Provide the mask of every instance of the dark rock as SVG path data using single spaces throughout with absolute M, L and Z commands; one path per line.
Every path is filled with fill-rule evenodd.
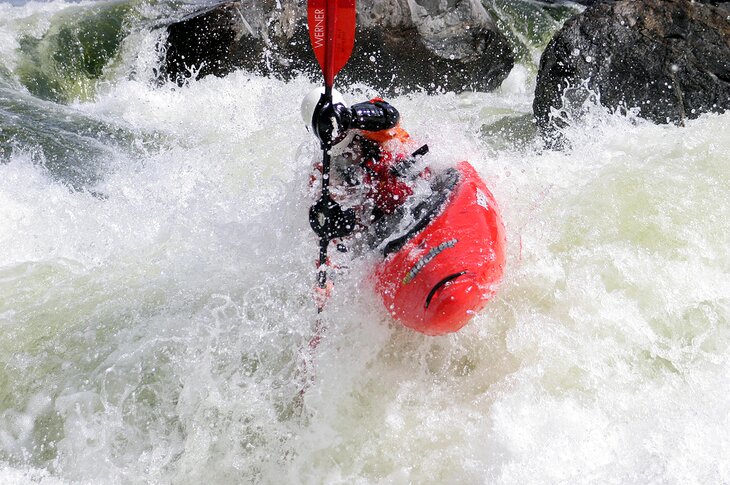
M 604 2 L 617 1 L 615 0 L 537 0 L 543 3 L 550 4 L 580 4 L 586 6 L 592 6 L 599 3 Z M 730 3 L 726 0 L 693 0 L 697 3 L 702 3 L 716 5 L 726 4 Z
M 540 0 L 544 3 L 551 4 L 578 4 L 586 6 L 591 6 L 605 0 Z
M 579 116 L 583 103 L 594 94 L 598 95 L 602 105 L 612 108 L 638 108 L 640 116 L 658 123 L 681 123 L 688 118 L 694 118 L 705 112 L 721 112 L 730 108 L 730 24 L 727 11 L 715 6 L 684 0 L 622 0 L 598 4 L 566 22 L 547 47 L 541 59 L 533 108 L 537 123 L 548 134 L 561 125 L 561 119 L 550 117 L 551 108 L 560 109 L 570 117 Z
M 507 40 L 499 31 L 482 5 L 476 0 L 450 0 L 444 8 L 441 2 L 429 0 L 398 0 L 394 2 L 359 2 L 356 41 L 352 56 L 338 78 L 347 83 L 362 82 L 386 94 L 405 92 L 419 89 L 457 91 L 469 89 L 487 91 L 498 87 L 512 68 L 514 59 Z M 294 1 L 282 2 L 278 9 L 275 2 L 264 0 L 247 0 L 223 4 L 168 26 L 162 77 L 180 82 L 209 75 L 223 76 L 236 69 L 287 79 L 303 73 L 317 79 L 320 71 L 310 47 L 304 5 Z

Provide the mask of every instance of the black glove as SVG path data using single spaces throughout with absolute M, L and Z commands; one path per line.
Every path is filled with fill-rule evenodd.
M 379 100 L 377 101 L 368 101 L 356 104 L 350 108 L 351 118 L 350 127 L 370 131 L 378 131 L 396 127 L 400 119 L 400 115 L 397 109 L 385 101 Z
M 351 118 L 351 114 L 350 109 L 340 103 L 333 104 L 322 95 L 315 109 L 313 119 L 313 131 L 324 147 L 329 148 L 344 138 L 350 126 Z

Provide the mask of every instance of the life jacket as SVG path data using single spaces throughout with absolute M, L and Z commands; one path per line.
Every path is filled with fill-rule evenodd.
M 413 194 L 413 190 L 407 181 L 397 175 L 395 168 L 403 161 L 409 158 L 412 151 L 413 145 L 410 136 L 399 124 L 397 118 L 391 121 L 397 125 L 385 129 L 369 131 L 362 128 L 354 128 L 355 134 L 351 141 L 350 148 L 355 147 L 354 152 L 359 160 L 358 165 L 365 169 L 363 177 L 359 182 L 365 184 L 368 188 L 367 196 L 375 205 L 377 215 L 391 214 Z M 388 107 L 388 115 L 399 116 L 397 111 L 380 98 L 373 98 L 368 102 L 357 105 L 365 115 L 361 120 L 364 126 L 376 126 L 380 119 L 376 117 L 368 117 L 369 104 L 377 104 L 382 109 L 384 104 Z M 389 117 L 385 115 L 382 120 L 389 123 Z M 355 180 L 347 182 L 351 185 L 355 184 Z M 343 155 L 347 158 L 347 150 Z
M 409 135 L 399 124 L 392 128 L 375 131 L 360 130 L 359 132 L 363 138 L 376 144 L 378 148 L 378 156 L 367 159 L 364 163 L 366 171 L 365 183 L 370 186 L 369 194 L 378 209 L 385 214 L 391 214 L 413 194 L 413 190 L 407 182 L 395 174 L 393 169 L 401 162 L 408 158 L 413 144 Z M 384 101 L 379 98 L 373 98 L 371 102 Z

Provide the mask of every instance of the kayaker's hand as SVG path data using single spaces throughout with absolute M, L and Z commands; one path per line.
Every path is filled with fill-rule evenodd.
M 345 136 L 350 124 L 351 116 L 350 110 L 344 105 L 340 103 L 334 104 L 327 102 L 317 106 L 314 116 L 316 120 L 315 127 L 315 134 L 323 144 L 330 146 L 334 145 Z

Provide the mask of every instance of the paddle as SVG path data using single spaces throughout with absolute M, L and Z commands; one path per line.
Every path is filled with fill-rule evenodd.
M 308 0 L 308 22 L 311 45 L 323 73 L 325 88 L 315 112 L 328 105 L 332 106 L 332 89 L 335 76 L 347 62 L 353 49 L 355 32 L 355 0 Z M 320 139 L 323 153 L 321 197 L 310 209 L 309 214 L 310 225 L 319 238 L 319 263 L 317 283 L 326 296 L 327 281 L 327 250 L 331 240 L 351 233 L 355 224 L 355 215 L 352 209 L 345 210 L 331 198 L 329 191 L 330 152 L 333 142 L 332 137 L 337 128 L 333 120 L 329 127 L 321 128 L 319 121 L 312 119 L 313 128 Z M 310 371 L 312 355 L 320 342 L 324 327 L 321 319 L 317 318 L 314 333 L 308 344 L 308 352 L 304 353 L 299 370 L 299 377 L 302 386 L 295 401 L 301 409 L 303 397 L 312 377 Z M 322 313 L 326 301 L 326 297 L 317 300 L 318 313 Z
M 354 45 L 356 12 L 355 7 L 355 0 L 308 0 L 308 23 L 311 44 L 324 76 L 325 91 L 319 101 L 318 106 L 332 105 L 332 89 L 335 77 L 349 59 Z M 332 146 L 332 135 L 337 127 L 331 126 L 329 130 L 319 134 L 323 152 L 321 197 L 310 209 L 309 216 L 310 224 L 320 239 L 318 285 L 321 289 L 326 289 L 327 277 L 326 269 L 328 245 L 331 240 L 349 234 L 355 226 L 355 215 L 352 209 L 345 210 L 329 195 L 330 150 Z M 318 305 L 318 312 L 322 312 L 324 303 Z

